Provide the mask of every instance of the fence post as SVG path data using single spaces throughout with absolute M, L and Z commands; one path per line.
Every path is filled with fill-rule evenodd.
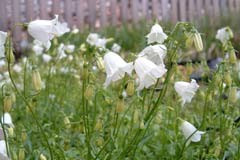
M 90 27 L 91 28 L 93 28 L 91 29 L 95 28 L 96 20 L 96 0 L 88 0 L 88 9 L 89 13 L 88 11 L 88 16 Z
M 195 5 L 195 0 L 189 0 L 188 6 L 189 4 L 189 10 L 188 15 L 189 19 L 191 22 L 195 20 L 193 19 L 197 16 L 195 14 L 196 10 Z
M 138 3 L 139 3 L 138 0 L 131 0 L 131 6 L 132 14 L 132 18 L 133 22 L 137 23 L 135 22 L 137 22 L 139 17 L 138 16 L 138 8 L 139 10 Z
M 49 19 L 48 11 L 47 8 L 48 8 L 47 5 L 48 5 L 46 0 L 39 0 L 40 14 L 40 18 L 43 19 Z
M 0 30 L 5 31 L 7 30 L 7 21 L 8 17 L 7 17 L 6 2 L 8 0 L 3 0 L 1 1 L 0 10 Z
M 69 25 L 70 26 L 74 25 L 73 24 L 73 19 L 72 21 L 73 15 L 72 16 L 73 11 L 72 0 L 65 0 L 64 3 L 64 19 Z
M 159 5 L 158 0 L 152 0 L 152 9 L 153 17 L 157 19 L 159 18 Z
M 77 25 L 80 29 L 82 31 L 84 27 L 84 23 L 85 11 L 84 4 L 84 0 L 77 0 L 77 4 L 76 2 L 77 6 L 77 9 L 76 13 L 77 19 Z
M 214 0 L 213 3 L 214 17 L 217 17 L 215 18 L 219 17 L 220 10 L 219 5 L 219 0 Z
M 178 13 L 178 9 L 177 4 L 178 4 L 178 0 L 171 0 L 171 18 L 172 22 L 175 22 L 173 23 L 177 22 L 178 18 L 178 15 L 177 17 Z
M 111 21 L 112 25 L 116 25 L 117 23 L 116 7 L 117 4 L 116 0 L 111 0 Z
M 128 15 L 127 17 L 128 13 L 128 0 L 121 0 L 121 19 L 124 23 L 125 22 L 128 20 Z
M 52 0 L 52 14 L 55 15 L 55 14 L 59 15 L 60 13 L 60 0 Z M 31 1 L 32 0 L 30 0 L 30 1 Z
M 180 20 L 182 21 L 186 21 L 187 20 L 186 13 L 187 13 L 186 10 L 187 9 L 186 6 L 186 0 L 181 0 L 180 4 L 179 2 L 180 12 Z
M 169 18 L 169 0 L 162 0 L 161 3 L 162 8 L 161 6 L 162 9 L 162 19 L 164 20 L 168 20 Z

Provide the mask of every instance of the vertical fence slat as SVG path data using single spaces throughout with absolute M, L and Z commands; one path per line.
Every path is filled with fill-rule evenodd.
M 8 20 L 6 9 L 6 0 L 2 0 L 1 2 L 0 9 L 0 30 L 5 31 L 7 30 L 7 18 Z
M 180 20 L 182 21 L 186 21 L 187 20 L 186 15 L 186 0 L 181 0 L 180 4 L 179 2 L 180 12 Z
M 220 12 L 219 4 L 219 0 L 213 0 L 213 7 L 214 13 L 214 17 L 218 17 Z
M 59 15 L 61 13 L 60 8 L 60 0 L 52 0 L 53 5 L 52 3 L 52 9 L 53 15 L 58 14 Z M 30 0 L 30 1 L 31 1 L 32 0 Z
M 236 11 L 239 12 L 240 10 L 240 0 L 235 0 L 236 7 Z
M 84 24 L 84 15 L 85 17 L 84 12 L 85 14 L 84 10 L 85 12 L 84 7 L 84 0 L 77 0 L 77 4 L 76 2 L 77 6 L 77 12 L 76 10 L 77 19 L 77 26 L 80 27 L 80 30 L 83 30 Z
M 12 13 L 12 19 L 13 21 L 11 25 L 12 25 L 13 35 L 15 41 L 20 41 L 21 39 L 21 30 L 19 26 L 15 27 L 16 24 L 20 22 L 20 1 L 18 0 L 12 0 L 12 11 L 15 11 L 13 12 Z
M 128 18 L 128 15 L 127 17 L 128 13 L 127 14 L 128 10 L 128 0 L 121 0 L 121 18 L 123 22 L 126 22 Z
M 222 15 L 225 16 L 227 12 L 227 2 L 226 4 L 227 0 L 222 0 L 220 1 L 221 11 Z
M 102 27 L 103 25 L 103 27 L 107 25 L 107 20 L 106 15 L 107 17 L 106 12 L 106 0 L 100 0 L 100 23 Z
M 229 9 L 231 12 L 235 11 L 234 2 L 234 0 L 228 0 L 228 3 Z
M 178 10 L 177 3 L 178 5 L 177 0 L 171 0 L 171 19 L 174 23 L 175 22 L 178 20 L 178 15 L 177 17 L 178 13 Z
M 40 18 L 43 19 L 48 19 L 49 17 L 48 16 L 47 5 L 48 5 L 46 0 L 39 0 L 40 14 Z
M 213 15 L 213 7 L 211 1 L 212 0 L 208 0 L 206 1 L 205 2 L 205 14 L 210 17 L 214 16 Z M 214 19 L 210 19 L 211 21 Z M 216 1 L 217 0 L 215 0 L 215 1 Z
M 188 11 L 189 16 L 188 16 L 190 21 L 194 21 L 195 16 L 196 18 L 195 11 L 196 13 L 195 6 L 195 0 L 189 0 L 189 5 L 188 3 L 189 7 L 189 13 Z
M 153 17 L 158 19 L 159 15 L 159 5 L 158 0 L 152 0 L 152 11 Z
M 114 26 L 115 25 L 117 24 L 117 20 L 116 9 L 117 1 L 115 0 L 111 0 L 111 22 Z
M 25 4 L 26 2 L 26 17 L 27 21 L 30 21 L 35 19 L 34 5 L 32 0 L 26 0 Z
M 169 18 L 169 8 L 168 4 L 169 6 L 169 1 L 167 0 L 162 0 L 161 2 L 162 6 L 161 4 L 162 8 L 161 6 L 162 10 L 162 14 L 163 20 L 168 20 Z
M 138 20 L 138 2 L 139 4 L 138 0 L 131 0 L 131 4 L 132 16 L 133 22 L 135 22 L 135 24 Z
M 64 6 L 64 17 L 65 21 L 70 25 L 68 26 L 72 26 L 73 22 L 73 21 L 72 17 L 73 18 L 72 14 L 73 8 L 72 4 L 72 0 L 65 0 L 64 3 L 65 1 Z
M 141 4 L 142 9 L 141 11 L 143 13 L 141 14 L 143 18 L 146 18 L 148 14 L 148 0 L 142 0 L 142 6 Z
M 95 23 L 96 25 L 95 21 L 96 23 L 96 0 L 88 0 L 88 9 L 89 13 L 88 11 L 89 23 L 91 28 L 95 28 Z
M 197 0 L 196 2 L 197 16 L 198 18 L 202 17 L 202 9 L 203 5 L 202 0 Z

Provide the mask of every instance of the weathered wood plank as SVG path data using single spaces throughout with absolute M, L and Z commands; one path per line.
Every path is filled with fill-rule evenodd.
M 79 30 L 83 30 L 84 26 L 84 21 L 85 13 L 84 15 L 85 11 L 84 4 L 84 0 L 77 0 L 77 4 L 76 2 L 77 6 L 77 12 L 76 10 L 77 21 L 77 26 L 81 29 Z
M 168 20 L 169 18 L 169 0 L 161 0 L 161 4 L 162 14 L 163 20 Z
M 201 1 L 197 0 L 196 3 L 197 16 L 195 16 L 199 18 L 198 19 L 202 17 L 203 13 L 203 2 L 204 1 L 200 0 Z
M 26 0 L 25 4 L 26 2 L 26 20 L 29 21 L 36 19 L 35 18 L 34 5 L 32 0 Z
M 158 19 L 159 15 L 159 4 L 158 0 L 152 0 L 152 13 L 154 18 Z
M 74 9 L 73 11 L 72 0 L 65 0 L 64 3 L 64 18 L 66 22 L 67 22 L 69 26 L 72 26 L 73 24 L 73 14 L 72 16 Z
M 196 14 L 195 1 L 196 0 L 190 0 L 188 1 L 189 9 L 188 16 L 190 21 L 194 21 L 195 17 L 196 17 L 195 12 Z
M 39 0 L 40 15 L 40 18 L 43 19 L 48 19 L 49 18 L 48 11 L 47 9 L 48 5 L 46 0 Z
M 19 26 L 15 26 L 20 22 L 20 1 L 18 0 L 12 0 L 12 11 L 15 11 L 13 12 L 12 13 L 12 23 L 11 28 L 13 32 L 13 36 L 15 41 L 20 41 L 21 39 L 21 28 Z
M 171 0 L 171 18 L 172 22 L 177 22 L 178 18 L 178 1 L 176 0 Z
M 7 17 L 6 2 L 8 0 L 3 0 L 1 1 L 0 10 L 0 30 L 5 31 L 7 30 L 7 21 L 8 17 Z
M 214 17 L 219 17 L 220 15 L 219 16 L 220 11 L 220 7 L 219 0 L 213 0 L 213 7 L 214 13 Z
M 232 13 L 233 12 L 235 11 L 234 0 L 228 0 L 228 3 L 229 9 Z
M 142 0 L 141 10 L 141 14 L 143 18 L 146 18 L 148 14 L 148 0 Z
M 101 26 L 106 26 L 107 24 L 107 18 L 106 15 L 107 17 L 106 12 L 106 0 L 100 0 L 100 22 Z
M 117 1 L 115 0 L 111 0 L 111 21 L 112 25 L 116 25 L 117 23 L 116 9 L 117 5 L 116 7 L 117 3 Z M 101 16 L 103 16 L 102 14 Z
M 91 28 L 95 28 L 96 20 L 96 0 L 88 0 L 88 9 L 89 13 L 88 11 L 89 23 Z
M 132 16 L 133 22 L 137 23 L 135 22 L 137 22 L 139 17 L 138 16 L 138 6 L 139 8 L 138 4 L 139 4 L 138 0 L 131 0 L 131 6 Z
M 187 19 L 186 12 L 187 14 L 186 9 L 186 0 L 181 0 L 180 4 L 179 2 L 180 12 L 180 20 L 182 21 L 186 21 Z
M 58 14 L 58 15 L 61 14 L 61 10 L 60 3 L 61 0 L 52 0 L 52 11 L 53 15 Z
M 126 22 L 128 19 L 128 0 L 121 0 L 121 18 L 123 22 Z

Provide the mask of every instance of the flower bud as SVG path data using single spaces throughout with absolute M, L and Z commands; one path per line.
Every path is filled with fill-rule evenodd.
M 202 39 L 200 33 L 195 33 L 194 35 L 194 39 L 193 39 L 195 47 L 198 52 L 201 52 L 203 49 L 203 44 Z
M 33 70 L 32 75 L 32 81 L 34 89 L 39 92 L 42 88 L 42 83 L 40 73 L 39 74 L 38 70 Z
M 230 102 L 235 103 L 237 100 L 237 89 L 234 87 L 233 86 L 230 90 L 229 94 L 229 98 Z
M 97 131 L 101 131 L 102 129 L 102 121 L 100 120 L 98 120 L 95 126 L 95 130 Z
M 101 137 L 99 137 L 96 141 L 97 146 L 102 146 L 104 142 L 104 139 Z
M 81 52 L 85 52 L 87 50 L 86 47 L 85 43 L 84 43 L 80 45 L 80 50 Z
M 70 121 L 68 117 L 65 117 L 64 119 L 64 123 L 67 129 L 68 127 L 68 130 L 71 126 Z
M 89 74 L 86 64 L 83 65 L 82 76 L 81 75 L 82 79 L 87 79 Z
M 123 99 L 119 99 L 117 102 L 116 108 L 116 112 L 119 113 L 123 112 L 124 110 L 124 100 Z
M 10 111 L 12 107 L 13 102 L 12 99 L 11 95 L 6 95 L 4 98 L 4 108 L 3 106 L 4 112 L 10 112 Z
M 27 138 L 27 135 L 25 131 L 23 132 L 22 132 L 21 136 L 22 142 L 25 142 Z
M 91 99 L 94 93 L 94 90 L 92 85 L 88 85 L 86 89 L 84 94 L 86 99 L 89 100 Z
M 8 63 L 14 63 L 15 58 L 14 57 L 12 43 L 10 36 L 8 36 L 6 43 L 6 47 L 7 45 L 6 50 L 6 58 Z
M 231 76 L 229 72 L 227 72 L 224 77 L 225 82 L 227 86 L 231 86 L 232 82 L 232 80 Z
M 139 121 L 139 114 L 138 110 L 135 110 L 133 114 L 133 121 L 134 123 L 138 123 Z
M 16 97 L 14 93 L 12 92 L 11 96 L 12 100 L 12 103 L 15 103 L 16 101 Z
M 126 91 L 128 96 L 132 96 L 134 94 L 135 90 L 134 85 L 134 81 L 132 80 L 128 82 Z
M 24 149 L 21 148 L 19 151 L 18 158 L 18 160 L 25 160 L 25 153 Z
M 47 159 L 42 153 L 40 156 L 40 160 L 47 160 Z
M 98 57 L 96 63 L 97 61 L 97 65 L 99 69 L 99 70 L 104 71 L 105 67 L 104 62 L 102 58 L 103 57 Z
M 232 64 L 236 64 L 237 60 L 236 55 L 233 49 L 229 54 L 229 62 Z
M 145 127 L 143 120 L 140 122 L 140 127 L 139 125 L 140 129 L 144 129 Z
M 194 38 L 193 40 L 194 35 L 191 33 L 185 33 L 185 34 L 187 38 L 185 43 L 186 47 L 187 48 L 191 48 L 193 44 Z
M 13 137 L 14 135 L 14 131 L 13 127 L 9 127 L 8 129 L 8 133 L 10 137 Z

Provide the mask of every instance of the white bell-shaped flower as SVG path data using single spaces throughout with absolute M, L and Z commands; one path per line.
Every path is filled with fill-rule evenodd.
M 4 45 L 6 41 L 7 35 L 7 33 L 5 32 L 0 31 L 0 58 L 5 57 L 5 56 L 4 52 L 5 54 L 5 49 Z
M 3 160 L 8 160 L 7 152 L 6 148 L 6 144 L 5 140 L 0 140 L 0 159 Z
M 162 27 L 158 24 L 156 24 L 152 26 L 151 31 L 147 36 L 146 36 L 148 40 L 148 44 L 150 44 L 156 42 L 161 44 L 162 43 L 166 40 L 164 39 L 167 39 L 168 36 L 164 33 Z
M 197 80 L 192 79 L 191 82 L 192 83 L 182 81 L 176 82 L 175 83 L 174 87 L 176 91 L 181 97 L 182 102 L 182 106 L 187 102 L 189 102 L 190 103 L 192 99 L 195 94 L 196 91 L 198 90 L 199 86 L 196 81 Z
M 232 38 L 233 38 L 233 34 L 231 29 L 229 27 L 225 27 L 223 28 L 222 28 L 218 30 L 216 35 L 216 39 L 220 40 L 222 43 L 225 43 Z
M 56 27 L 59 22 L 58 21 L 58 15 L 56 15 L 55 19 L 51 20 L 39 20 L 31 21 L 28 26 L 28 32 L 33 38 L 38 40 L 42 42 L 43 43 L 49 43 L 48 41 L 52 40 L 54 37 L 54 36 L 58 35 L 57 29 Z
M 164 59 L 166 55 L 167 49 L 165 45 L 160 45 L 161 44 L 157 45 L 150 45 L 145 48 L 140 52 L 138 56 L 140 57 L 144 57 L 150 60 L 156 64 L 157 65 L 164 65 Z
M 114 43 L 111 49 L 113 52 L 118 53 L 120 52 L 121 48 L 121 46 L 119 44 L 115 43 Z
M 94 46 L 97 42 L 100 37 L 99 34 L 95 33 L 90 33 L 87 38 L 86 41 L 88 43 L 92 46 Z
M 69 32 L 70 32 L 70 28 L 69 28 L 67 23 L 65 22 L 63 23 L 57 22 L 56 26 L 55 29 L 56 27 L 56 32 L 57 36 L 61 36 L 66 33 Z
M 4 124 L 11 126 L 9 127 L 14 127 L 14 124 L 13 126 L 11 115 L 7 112 L 5 113 L 4 114 L 1 118 L 1 122 Z
M 156 83 L 157 79 L 162 77 L 167 71 L 167 69 L 162 65 L 160 65 L 158 66 L 151 61 L 143 57 L 138 57 L 135 62 L 134 67 L 139 79 L 139 87 L 136 89 L 141 90 L 145 87 L 145 88 L 149 88 L 152 85 Z
M 133 68 L 133 64 L 132 62 L 128 63 L 122 59 L 119 55 L 113 52 L 109 51 L 110 52 L 106 52 L 108 53 L 104 55 L 104 63 L 106 70 L 107 77 L 105 82 L 104 84 L 106 88 L 111 82 L 114 82 L 124 77 L 125 73 L 131 75 Z
M 46 54 L 42 54 L 42 58 L 45 63 L 49 63 L 47 62 L 51 61 L 52 57 L 50 55 Z
M 199 131 L 190 123 L 186 121 L 183 121 L 180 127 L 181 130 L 185 138 L 188 139 L 189 137 L 189 139 L 187 142 L 188 145 L 191 141 L 194 142 L 199 142 L 201 139 L 201 135 L 205 133 L 206 132 L 200 131 Z

